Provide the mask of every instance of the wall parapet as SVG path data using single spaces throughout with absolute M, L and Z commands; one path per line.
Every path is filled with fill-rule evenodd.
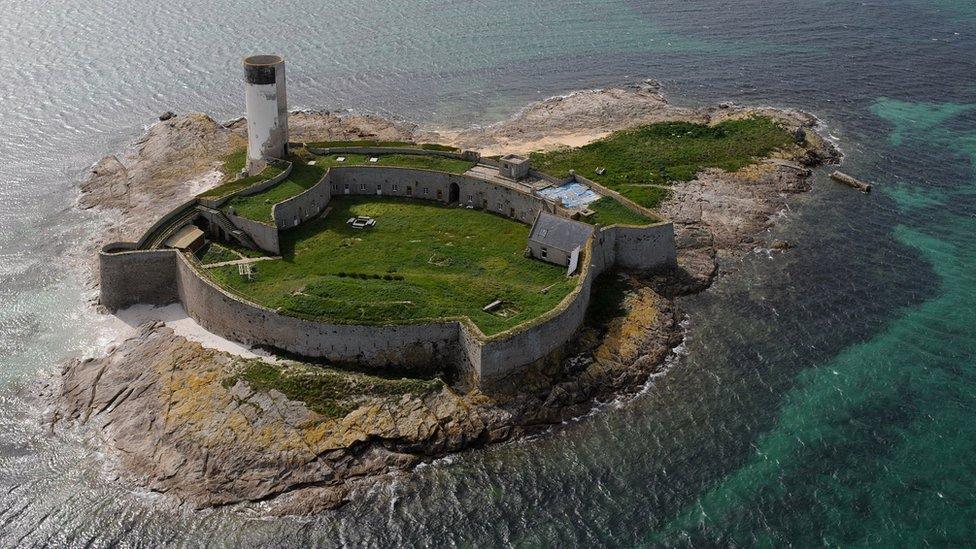
M 288 178 L 291 174 L 293 167 L 292 162 L 283 160 L 271 159 L 268 163 L 283 166 L 283 171 L 276 176 L 263 181 L 260 181 L 242 189 L 227 194 L 220 197 L 212 198 L 199 198 L 201 204 L 209 208 L 218 209 L 232 199 L 239 196 L 247 196 L 256 194 L 276 185 Z

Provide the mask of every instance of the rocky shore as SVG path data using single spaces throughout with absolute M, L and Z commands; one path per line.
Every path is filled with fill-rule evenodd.
M 722 106 L 694 109 L 671 106 L 652 82 L 631 88 L 583 91 L 533 104 L 505 122 L 485 128 L 438 132 L 373 116 L 324 112 L 300 112 L 290 116 L 293 141 L 370 138 L 439 141 L 486 152 L 517 151 L 584 143 L 618 129 L 651 122 L 678 120 L 706 123 L 761 114 L 778 119 L 796 135 L 798 144 L 737 172 L 708 171 L 689 182 L 676 184 L 661 213 L 674 220 L 679 247 L 679 269 L 664 275 L 613 274 L 600 279 L 599 303 L 575 346 L 489 394 L 459 389 L 437 378 L 400 380 L 279 359 L 272 365 L 204 347 L 179 336 L 162 323 L 148 323 L 101 358 L 68 362 L 50 394 L 50 421 L 54 429 L 90 429 L 113 457 L 124 480 L 198 507 L 261 502 L 262 510 L 271 514 L 312 512 L 340 505 L 357 486 L 391 470 L 409 468 L 423 460 L 524 435 L 583 414 L 602 401 L 641 388 L 681 341 L 677 297 L 708 288 L 723 259 L 759 246 L 783 248 L 789 243 L 762 242 L 762 234 L 792 195 L 809 190 L 809 168 L 836 160 L 839 153 L 818 135 L 814 117 L 793 111 Z M 133 239 L 164 212 L 216 182 L 218 159 L 244 144 L 242 120 L 221 124 L 202 114 L 184 114 L 157 123 L 127 154 L 103 158 L 83 185 L 79 207 L 104 210 L 112 229 L 96 237 L 91 249 L 108 240 Z M 327 406 L 301 390 L 318 384 L 331 391 Z M 295 389 L 282 391 L 262 381 L 271 374 Z

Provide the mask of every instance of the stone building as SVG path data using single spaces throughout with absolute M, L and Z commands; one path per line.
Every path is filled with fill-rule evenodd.
M 499 173 L 504 177 L 515 180 L 520 180 L 525 178 L 529 175 L 530 165 L 529 159 L 515 154 L 510 154 L 500 158 Z
M 594 226 L 540 211 L 531 229 L 528 241 L 528 253 L 530 257 L 558 265 L 567 266 L 571 265 L 574 254 L 578 256 L 579 252 L 594 231 Z

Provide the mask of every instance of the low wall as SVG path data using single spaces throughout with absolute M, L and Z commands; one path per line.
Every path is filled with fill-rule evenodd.
M 272 215 L 275 225 L 279 229 L 292 228 L 321 213 L 329 203 L 331 198 L 330 182 L 332 170 L 328 170 L 315 185 L 302 193 L 280 203 L 274 205 Z
M 649 209 L 638 204 L 616 191 L 610 189 L 592 180 L 574 173 L 571 180 L 588 186 L 600 195 L 613 198 L 632 211 L 655 221 L 662 221 L 662 218 Z
M 593 281 L 605 268 L 601 261 L 593 262 L 591 258 L 603 256 L 595 254 L 593 250 L 601 246 L 598 239 L 592 237 L 584 251 L 584 263 L 576 288 L 554 309 L 533 323 L 487 338 L 481 348 L 477 368 L 481 386 L 488 386 L 532 363 L 547 357 L 567 344 L 583 324 L 589 303 Z
M 254 184 L 242 190 L 237 191 L 218 198 L 199 198 L 200 203 L 209 208 L 218 209 L 233 198 L 239 196 L 247 196 L 259 193 L 283 181 L 289 177 L 293 168 L 293 163 L 285 161 L 276 161 L 285 166 L 283 172 L 272 178 Z
M 275 255 L 280 255 L 279 231 L 276 226 L 262 223 L 227 212 L 224 213 L 235 227 L 248 234 L 261 249 Z

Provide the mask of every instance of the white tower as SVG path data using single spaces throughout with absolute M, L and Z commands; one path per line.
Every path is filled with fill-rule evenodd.
M 262 171 L 268 158 L 284 158 L 287 153 L 288 135 L 288 113 L 285 80 L 285 66 L 283 58 L 276 55 L 256 55 L 244 59 L 245 77 L 245 95 L 248 136 L 248 157 L 247 168 L 249 173 L 254 174 Z

